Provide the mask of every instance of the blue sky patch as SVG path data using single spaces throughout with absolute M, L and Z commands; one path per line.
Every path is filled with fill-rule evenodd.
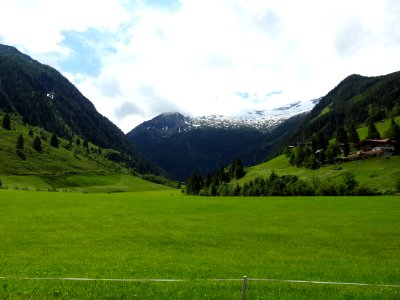
M 248 99 L 250 95 L 249 94 L 248 92 L 236 92 L 235 94 L 239 96 L 244 99 Z
M 283 94 L 283 91 L 281 90 L 275 90 L 277 91 L 273 91 L 267 94 L 267 95 L 265 96 L 270 97 L 274 95 L 279 95 Z
M 179 8 L 180 6 L 180 1 L 178 0 L 147 0 L 146 2 L 149 6 L 166 8 L 173 9 Z
M 135 10 L 138 6 L 143 5 L 153 8 L 160 8 L 169 10 L 173 10 L 178 9 L 181 5 L 180 1 L 178 0 L 138 0 L 136 1 L 130 1 L 124 4 L 123 5 L 124 8 L 131 11 Z
M 109 45 L 112 40 L 112 37 L 110 33 L 104 32 L 91 28 L 84 32 L 72 31 L 63 31 L 64 38 L 61 45 L 70 49 L 71 50 L 71 54 L 69 58 L 60 62 L 60 67 L 66 72 L 85 74 L 91 76 L 96 76 L 100 73 L 101 65 L 101 56 L 105 53 L 116 53 L 116 49 Z

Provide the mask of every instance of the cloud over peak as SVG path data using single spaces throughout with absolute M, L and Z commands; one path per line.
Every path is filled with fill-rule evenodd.
M 34 57 L 59 69 L 73 81 L 101 112 L 127 131 L 139 123 L 165 111 L 180 111 L 192 114 L 239 114 L 244 111 L 277 105 L 281 106 L 293 101 L 314 99 L 325 94 L 342 79 L 350 74 L 377 75 L 399 70 L 400 52 L 400 3 L 395 0 L 376 1 L 372 0 L 336 1 L 328 3 L 316 0 L 304 1 L 223 0 L 219 1 L 175 0 L 118 0 L 57 0 L 3 0 L 0 4 L 0 41 L 18 47 Z

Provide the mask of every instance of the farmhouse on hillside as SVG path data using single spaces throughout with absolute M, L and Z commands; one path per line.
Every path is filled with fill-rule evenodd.
M 395 150 L 395 146 L 396 142 L 392 141 L 388 138 L 386 139 L 366 139 L 362 141 L 355 145 L 356 150 L 357 148 L 357 153 L 352 154 L 346 157 L 346 160 L 355 160 L 364 158 L 375 157 L 379 157 L 390 156 L 394 154 Z

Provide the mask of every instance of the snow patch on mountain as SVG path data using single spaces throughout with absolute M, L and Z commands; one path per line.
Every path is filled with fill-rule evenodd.
M 264 110 L 249 112 L 239 116 L 233 116 L 215 115 L 195 117 L 189 117 L 188 129 L 202 127 L 225 128 L 232 128 L 249 127 L 258 129 L 264 131 L 269 131 L 271 130 L 286 120 L 296 115 L 308 112 L 318 103 L 320 99 L 315 99 L 308 101 L 300 101 L 291 103 L 281 107 L 276 107 L 268 110 Z
M 132 131 L 145 131 L 155 138 L 158 137 L 167 138 L 176 134 L 181 134 L 197 128 L 208 128 L 233 129 L 245 127 L 254 128 L 264 132 L 269 132 L 286 120 L 296 115 L 310 111 L 321 99 L 314 100 L 301 102 L 301 101 L 291 103 L 281 107 L 277 107 L 266 110 L 251 111 L 239 116 L 210 115 L 208 116 L 192 116 L 184 115 L 178 112 L 174 112 L 164 113 L 150 120 L 143 123 Z

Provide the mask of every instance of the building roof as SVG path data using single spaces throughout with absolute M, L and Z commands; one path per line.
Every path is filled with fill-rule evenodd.
M 385 139 L 366 139 L 361 141 L 357 144 L 355 146 L 356 148 L 360 148 L 364 146 L 370 146 L 379 145 L 390 144 L 394 145 L 396 143 L 387 138 Z

